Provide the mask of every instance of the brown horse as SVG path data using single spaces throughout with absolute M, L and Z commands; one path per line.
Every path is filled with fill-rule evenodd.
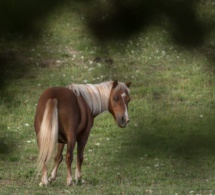
M 35 118 L 35 129 L 39 148 L 38 167 L 38 171 L 42 171 L 42 176 L 40 186 L 46 185 L 56 178 L 58 167 L 63 158 L 62 153 L 65 144 L 67 144 L 66 160 L 67 168 L 67 185 L 72 185 L 71 166 L 73 158 L 73 150 L 77 141 L 77 163 L 75 175 L 76 182 L 80 181 L 81 175 L 81 167 L 83 160 L 83 153 L 91 129 L 93 125 L 94 118 L 99 114 L 106 110 L 108 110 L 114 117 L 117 123 L 121 127 L 125 127 L 129 121 L 128 112 L 128 104 L 130 100 L 130 94 L 129 87 L 132 82 L 124 83 L 116 81 L 110 81 L 94 85 L 90 84 L 83 85 L 73 84 L 67 87 L 55 87 L 46 89 L 41 96 L 38 103 Z M 47 177 L 47 164 L 54 152 L 57 142 L 58 144 L 58 148 L 55 160 L 54 168 L 49 179 Z

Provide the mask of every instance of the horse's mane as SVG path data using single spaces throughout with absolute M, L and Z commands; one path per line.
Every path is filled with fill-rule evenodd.
M 81 96 L 84 98 L 90 109 L 93 114 L 97 114 L 102 112 L 108 109 L 109 98 L 111 90 L 113 85 L 113 81 L 106 81 L 108 82 L 103 82 L 99 84 L 73 84 L 66 86 L 69 88 L 74 91 L 77 96 Z M 115 90 L 120 90 L 120 89 L 129 91 L 129 90 L 125 84 L 126 83 L 118 82 L 118 84 Z

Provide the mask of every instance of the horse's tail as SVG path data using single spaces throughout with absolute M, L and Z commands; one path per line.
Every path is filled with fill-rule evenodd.
M 49 99 L 46 104 L 45 110 L 43 115 L 42 122 L 40 128 L 40 130 L 38 136 L 39 151 L 38 162 L 38 167 L 37 172 L 41 171 L 44 165 L 46 165 L 52 156 L 54 152 L 55 147 L 57 142 L 58 136 L 58 114 L 57 103 L 58 105 L 57 99 Z

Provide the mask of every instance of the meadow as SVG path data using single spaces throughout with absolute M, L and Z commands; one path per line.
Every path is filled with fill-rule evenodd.
M 86 28 L 84 16 L 78 13 L 82 8 L 80 3 L 68 3 L 56 9 L 48 16 L 39 38 L 19 34 L 15 37 L 8 34 L 6 38 L 0 38 L 1 55 L 5 55 L 8 63 L 5 69 L 4 87 L 0 94 L 0 194 L 4 195 L 11 194 L 152 194 L 172 194 L 176 195 L 185 194 L 215 194 L 215 62 L 213 58 L 215 45 L 215 27 L 207 34 L 207 38 L 201 47 L 186 48 L 174 43 L 166 30 L 158 25 L 152 25 L 142 33 L 136 34 L 125 40 L 107 42 L 102 45 L 98 43 Z M 132 99 L 129 105 L 130 124 L 126 128 L 120 129 L 110 114 L 106 112 L 96 118 L 85 151 L 85 159 L 83 165 L 83 174 L 84 184 L 66 187 L 66 172 L 65 159 L 61 164 L 57 178 L 49 187 L 39 188 L 39 180 L 35 180 L 35 173 L 38 150 L 34 130 L 33 123 L 36 106 L 40 94 L 47 88 L 53 86 L 65 86 L 71 83 L 96 83 L 115 79 L 126 82 L 131 81 L 131 93 Z M 201 2 L 199 3 L 198 12 L 203 21 L 209 18 L 212 23 L 215 17 L 213 1 Z M 73 171 L 75 168 L 75 163 L 73 163 Z

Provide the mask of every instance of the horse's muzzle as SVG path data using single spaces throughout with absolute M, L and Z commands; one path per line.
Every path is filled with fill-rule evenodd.
M 125 116 L 121 116 L 123 117 L 117 117 L 117 122 L 119 127 L 123 128 L 126 127 L 129 122 L 129 118 Z

